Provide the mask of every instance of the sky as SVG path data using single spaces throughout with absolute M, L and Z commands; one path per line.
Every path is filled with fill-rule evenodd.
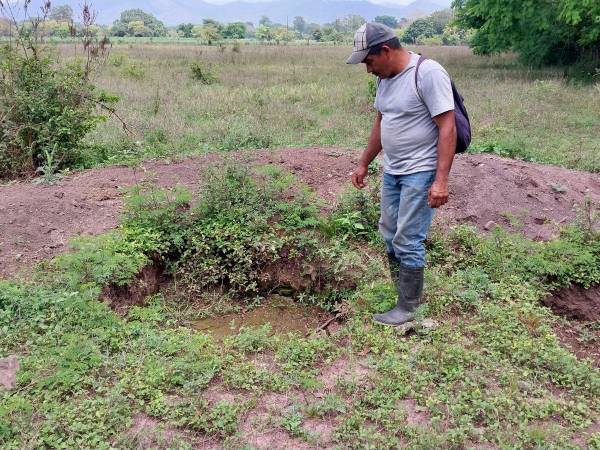
M 383 4 L 387 4 L 404 5 L 409 4 L 414 0 L 369 0 L 373 3 Z M 218 4 L 222 4 L 227 3 L 234 1 L 240 1 L 238 0 L 204 0 L 210 3 Z M 241 0 L 244 1 L 253 2 L 257 2 L 274 1 L 272 0 Z M 297 0 L 300 1 L 302 0 Z

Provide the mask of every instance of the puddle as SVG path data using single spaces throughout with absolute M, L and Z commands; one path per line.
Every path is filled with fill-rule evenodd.
M 193 322 L 192 327 L 198 331 L 209 332 L 216 338 L 220 338 L 237 334 L 241 327 L 257 327 L 269 323 L 275 333 L 284 333 L 296 331 L 303 334 L 315 329 L 331 316 L 318 307 L 301 305 L 286 297 L 275 295 L 270 297 L 261 305 L 245 313 L 229 314 L 218 317 L 211 317 Z

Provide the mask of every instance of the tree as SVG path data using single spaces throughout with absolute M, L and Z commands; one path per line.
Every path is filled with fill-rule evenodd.
M 179 36 L 185 38 L 192 38 L 193 36 L 193 28 L 195 26 L 191 23 L 183 23 L 181 24 L 180 24 L 176 27 L 176 31 Z
M 136 37 L 149 37 L 153 35 L 151 29 L 145 25 L 143 21 L 139 20 L 135 21 L 128 22 L 128 35 Z
M 385 15 L 375 16 L 374 21 L 385 25 L 389 27 L 394 29 L 398 27 L 399 24 L 397 19 L 395 17 L 387 15 Z
M 259 21 L 259 25 L 263 25 L 267 27 L 271 27 L 273 25 L 271 20 L 267 16 L 263 15 L 260 19 Z
M 322 39 L 322 32 L 320 28 L 321 27 L 313 29 L 313 30 L 311 34 L 312 37 L 315 41 L 320 42 Z
M 51 20 L 54 20 L 58 22 L 66 21 L 67 22 L 73 22 L 73 10 L 71 6 L 67 5 L 59 5 L 61 6 L 52 7 L 48 18 Z
M 593 0 L 523 0 L 516 2 L 509 0 L 455 0 L 453 5 L 457 13 L 457 22 L 462 28 L 476 30 L 471 42 L 474 52 L 486 54 L 512 50 L 518 53 L 523 61 L 533 65 L 552 64 L 568 64 L 577 61 L 582 62 L 586 60 L 590 62 L 591 68 L 600 66 L 600 2 Z
M 208 19 L 203 19 L 203 26 L 211 26 L 219 30 L 220 31 L 222 30 L 223 26 L 221 23 L 214 19 L 206 18 Z
M 273 30 L 273 37 L 277 44 L 278 44 L 282 42 L 289 42 L 293 40 L 294 38 L 294 34 L 291 30 L 290 32 L 286 27 L 279 27 Z
M 438 34 L 442 34 L 443 28 L 440 30 L 438 25 L 433 21 L 431 17 L 426 18 L 418 19 L 413 22 L 409 25 L 405 31 L 402 36 L 402 41 L 408 43 L 415 43 L 419 40 L 424 38 L 428 38 Z
M 3 17 L 0 17 L 0 36 L 9 36 L 11 33 L 12 29 L 11 22 L 7 19 Z
M 112 34 L 116 36 L 134 36 L 136 32 L 139 33 L 143 32 L 145 35 L 157 37 L 166 36 L 167 32 L 166 28 L 163 23 L 150 14 L 140 9 L 129 9 L 122 12 L 120 18 L 113 23 L 112 30 Z M 136 22 L 135 26 L 130 26 L 130 22 Z M 145 30 L 138 24 L 141 22 Z
M 253 23 L 251 22 L 247 22 L 243 25 L 245 25 L 245 37 L 246 37 L 250 38 L 255 37 L 255 27 Z
M 357 15 L 349 15 L 343 18 L 337 19 L 334 23 L 334 27 L 338 32 L 345 33 L 353 33 L 365 23 L 366 23 L 366 19 L 361 16 Z
M 207 41 L 209 46 L 215 41 L 221 40 L 223 37 L 220 30 L 218 26 L 216 26 L 214 21 L 208 23 L 203 25 L 200 29 L 199 37 L 202 39 Z
M 295 16 L 293 22 L 293 27 L 297 32 L 302 33 L 301 34 L 305 32 L 307 24 L 304 18 L 300 16 Z
M 255 34 L 257 39 L 261 41 L 265 41 L 269 42 L 273 40 L 273 30 L 265 25 L 259 25 L 256 29 Z
M 448 8 L 440 11 L 435 11 L 429 16 L 436 30 L 436 34 L 441 34 L 454 18 L 454 14 L 452 10 Z
M 230 23 L 226 25 L 223 29 L 222 34 L 224 38 L 229 39 L 243 39 L 246 34 L 246 25 L 241 22 L 233 22 L 235 23 Z
M 326 42 L 341 43 L 344 39 L 344 34 L 337 30 L 333 27 L 327 26 L 321 29 L 321 41 Z

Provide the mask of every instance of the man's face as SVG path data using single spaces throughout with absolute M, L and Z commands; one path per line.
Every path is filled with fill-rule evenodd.
M 368 55 L 363 62 L 366 66 L 367 72 L 376 76 L 382 79 L 387 78 L 391 75 L 392 69 L 390 58 L 391 53 L 390 49 L 386 46 L 384 46 L 381 51 L 378 55 Z

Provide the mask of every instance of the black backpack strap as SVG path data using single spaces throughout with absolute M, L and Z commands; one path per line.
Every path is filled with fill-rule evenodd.
M 417 62 L 415 69 L 415 90 L 416 88 L 417 95 L 421 101 L 421 102 L 425 103 L 419 91 L 418 84 L 418 74 L 419 68 L 422 63 L 423 62 L 428 59 L 428 58 L 422 55 L 420 55 L 419 59 Z

